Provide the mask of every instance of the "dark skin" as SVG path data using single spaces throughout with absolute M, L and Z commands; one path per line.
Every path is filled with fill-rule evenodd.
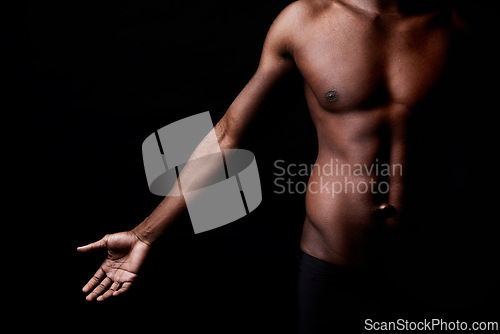
M 370 166 L 381 164 L 402 166 L 398 173 L 383 178 L 390 186 L 388 193 L 350 192 L 335 194 L 317 189 L 319 182 L 351 181 L 355 184 L 383 181 L 370 175 L 328 175 L 313 173 L 310 178 L 306 201 L 306 215 L 301 242 L 302 251 L 326 261 L 342 265 L 370 265 L 376 236 L 396 226 L 404 209 L 404 170 L 406 161 L 407 131 L 414 108 L 433 88 L 445 68 L 450 41 L 458 22 L 456 14 L 450 9 L 435 8 L 418 11 L 404 11 L 401 7 L 402 0 L 301 0 L 291 4 L 279 15 L 270 29 L 264 45 L 261 60 L 257 71 L 216 126 L 215 130 L 221 149 L 237 147 L 243 133 L 273 86 L 287 73 L 296 67 L 303 77 L 305 97 L 318 135 L 319 151 L 316 164 L 322 166 L 336 160 L 337 164 Z M 186 208 L 183 197 L 167 196 L 151 215 L 131 231 L 108 235 L 96 242 L 83 247 L 79 247 L 77 251 L 108 250 L 108 258 L 82 290 L 88 294 L 87 300 L 103 300 L 127 291 L 135 278 L 153 242 L 158 239 Z M 389 214 L 375 215 L 379 207 L 390 207 Z M 214 143 L 202 143 L 196 150 L 201 152 Z

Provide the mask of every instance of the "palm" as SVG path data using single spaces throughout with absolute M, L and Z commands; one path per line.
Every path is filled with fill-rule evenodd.
M 133 281 L 135 278 L 145 258 L 144 248 L 139 247 L 142 245 L 137 245 L 136 240 L 130 240 L 131 238 L 125 234 L 117 234 L 109 237 L 107 244 L 108 246 L 108 256 L 101 266 L 107 277 L 114 281 L 122 282 Z
M 96 273 L 83 288 L 84 293 L 94 289 L 87 297 L 87 300 L 92 300 L 97 297 L 97 300 L 103 300 L 120 294 L 128 290 L 132 283 L 135 279 L 142 265 L 149 250 L 149 246 L 141 241 L 132 232 L 123 232 L 109 235 L 96 242 L 77 249 L 82 252 L 99 249 L 106 249 L 108 255 Z

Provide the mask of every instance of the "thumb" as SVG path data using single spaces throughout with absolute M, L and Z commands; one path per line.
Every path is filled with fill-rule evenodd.
M 85 253 L 87 252 L 99 250 L 107 248 L 107 246 L 108 234 L 101 239 L 95 242 L 88 244 L 84 246 L 78 247 L 77 250 L 79 252 Z

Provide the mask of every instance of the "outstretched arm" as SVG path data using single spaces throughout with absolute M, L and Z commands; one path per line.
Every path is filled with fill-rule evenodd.
M 138 272 L 149 250 L 150 245 L 171 225 L 186 208 L 185 199 L 181 196 L 167 196 L 149 216 L 144 221 L 131 231 L 118 233 L 106 236 L 97 242 L 78 248 L 81 253 L 94 250 L 107 250 L 108 256 L 94 276 L 89 281 L 82 290 L 89 294 L 86 300 L 96 299 L 100 301 L 124 292 L 130 287 Z M 290 55 L 290 46 L 289 42 L 294 20 L 291 13 L 292 9 L 290 5 L 280 14 L 271 27 L 265 41 L 260 62 L 256 72 L 248 83 L 233 102 L 223 117 L 214 128 L 216 137 L 218 142 L 212 142 L 207 138 L 201 142 L 193 153 L 192 157 L 203 156 L 205 152 L 213 152 L 217 145 L 223 150 L 237 147 L 243 133 L 257 112 L 271 89 L 284 75 L 293 68 L 294 62 Z M 184 179 L 200 179 L 199 171 L 190 171 L 188 161 L 180 176 Z M 205 172 L 210 173 L 209 166 Z
M 289 23 L 278 17 L 270 29 L 264 45 L 260 62 L 256 72 L 228 109 L 223 117 L 214 128 L 218 143 L 214 143 L 209 140 L 203 140 L 194 152 L 192 157 L 203 156 L 205 152 L 214 152 L 218 144 L 221 150 L 237 147 L 240 140 L 245 130 L 258 111 L 268 93 L 281 77 L 293 68 L 294 64 L 293 60 L 289 55 L 289 47 L 287 41 L 287 35 L 290 31 L 285 28 Z M 153 243 L 164 231 L 185 209 L 185 203 L 183 197 L 168 196 L 153 212 L 147 219 L 133 230 L 141 240 L 147 243 Z M 189 171 L 189 162 L 184 168 L 182 174 Z M 183 180 L 190 180 L 189 176 L 183 175 Z M 209 168 L 205 168 L 205 172 L 209 174 Z

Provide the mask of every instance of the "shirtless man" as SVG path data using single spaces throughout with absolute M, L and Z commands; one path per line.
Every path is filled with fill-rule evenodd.
M 307 265 L 361 268 L 371 264 L 375 237 L 396 227 L 404 210 L 404 182 L 407 145 L 407 130 L 414 106 L 432 90 L 447 64 L 447 53 L 457 19 L 453 10 L 444 6 L 405 9 L 408 0 L 300 0 L 289 5 L 277 18 L 269 30 L 257 71 L 229 108 L 215 129 L 221 149 L 236 148 L 244 131 L 258 110 L 269 91 L 284 75 L 296 66 L 303 78 L 306 100 L 317 131 L 319 150 L 316 162 L 320 167 L 335 160 L 337 164 L 373 166 L 379 164 L 403 166 L 402 172 L 390 175 L 383 180 L 389 183 L 390 189 L 386 194 L 375 194 L 371 192 L 343 192 L 334 196 L 330 193 L 308 189 L 306 196 L 306 215 L 300 246 Z M 77 249 L 82 252 L 99 249 L 107 250 L 109 255 L 97 272 L 83 288 L 88 300 L 102 300 L 121 294 L 129 289 L 152 244 L 176 219 L 186 208 L 183 197 L 166 197 L 148 218 L 131 231 L 107 235 L 98 241 Z M 373 175 L 329 175 L 313 173 L 308 182 L 331 182 L 347 180 L 355 184 L 373 181 Z M 315 310 L 314 305 L 301 308 L 301 325 L 304 332 L 326 319 L 311 319 L 317 317 L 306 310 Z M 301 303 L 322 303 L 310 295 L 321 294 L 306 287 L 300 288 L 305 298 L 298 296 Z M 299 284 L 307 284 L 308 277 L 299 278 Z

